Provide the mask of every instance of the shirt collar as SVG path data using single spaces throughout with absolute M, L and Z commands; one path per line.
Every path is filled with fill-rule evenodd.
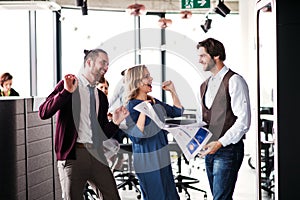
M 230 69 L 224 65 L 220 71 L 214 76 L 212 76 L 212 79 L 222 79 L 228 71 Z
M 87 87 L 90 86 L 95 87 L 95 85 L 91 85 L 87 79 L 85 78 L 86 77 L 81 74 L 80 73 L 78 77 L 80 81 L 80 82 L 82 85 Z

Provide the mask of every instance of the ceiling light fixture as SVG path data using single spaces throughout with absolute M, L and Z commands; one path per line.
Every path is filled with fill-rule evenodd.
M 216 8 L 215 6 L 214 12 L 218 14 L 219 14 L 224 17 L 228 14 L 230 13 L 230 9 L 224 4 L 224 0 L 222 1 L 223 0 L 219 0 L 219 2 L 217 6 Z
M 201 27 L 205 33 L 211 28 L 212 19 L 209 19 L 207 15 L 206 18 L 204 25 L 201 25 Z
M 142 4 L 134 3 L 136 4 L 132 4 L 127 7 L 126 11 L 131 15 L 138 16 L 142 15 L 146 13 L 145 6 Z
M 76 0 L 76 6 L 82 7 L 81 8 L 82 12 L 82 15 L 88 15 L 88 13 L 87 0 Z
M 161 18 L 160 18 L 158 22 L 159 26 L 164 29 L 165 28 L 166 28 L 172 24 L 172 20 L 171 19 Z
M 182 19 L 187 19 L 191 18 L 192 14 L 192 12 L 190 11 L 184 10 L 186 11 L 181 11 L 180 14 Z
M 83 3 L 81 7 L 82 11 L 82 15 L 88 15 L 88 9 L 87 4 L 87 0 L 83 0 Z

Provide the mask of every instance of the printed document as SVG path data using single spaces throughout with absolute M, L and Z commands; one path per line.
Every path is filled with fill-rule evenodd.
M 144 114 L 153 120 L 157 125 L 159 127 L 166 130 L 172 134 L 178 145 L 182 151 L 187 160 L 189 160 L 193 158 L 201 152 L 206 144 L 209 140 L 213 134 L 209 130 L 202 126 L 206 125 L 206 122 L 187 124 L 189 125 L 171 124 L 166 124 L 159 119 L 152 106 L 149 102 L 142 102 L 134 107 L 134 109 Z

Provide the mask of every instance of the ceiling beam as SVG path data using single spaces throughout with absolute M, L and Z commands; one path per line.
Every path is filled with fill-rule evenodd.
M 87 0 L 87 2 L 88 8 L 92 9 L 115 10 L 124 10 L 126 9 L 128 5 L 135 3 L 144 4 L 146 8 L 147 11 L 153 12 L 157 11 L 158 12 L 179 12 L 182 10 L 181 7 L 181 1 L 179 0 L 140 0 L 136 1 L 130 0 Z M 231 13 L 238 13 L 239 9 L 239 0 L 227 0 L 223 2 L 231 11 Z M 62 7 L 76 7 L 76 0 L 56 0 L 54 1 Z M 192 12 L 197 13 L 206 13 L 210 10 L 208 9 L 190 9 Z M 211 8 L 213 8 L 217 6 L 218 0 L 211 0 Z

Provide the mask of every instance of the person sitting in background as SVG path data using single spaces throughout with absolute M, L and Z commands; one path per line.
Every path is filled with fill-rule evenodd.
M 1 86 L 1 93 L 0 91 L 1 96 L 19 96 L 19 93 L 16 91 L 11 87 L 12 85 L 12 81 L 13 77 L 10 73 L 6 72 L 7 73 L 3 73 L 1 76 L 0 82 Z
M 103 77 L 102 76 L 97 84 L 97 88 L 103 92 L 107 97 L 108 95 L 109 82 Z M 108 120 L 111 120 L 112 118 L 112 113 L 110 112 L 108 112 L 107 117 L 108 115 Z
M 114 110 L 120 106 L 124 105 L 123 97 L 124 95 L 124 76 L 127 69 L 125 69 L 121 71 L 121 74 L 122 78 L 120 82 L 116 87 L 113 92 L 113 93 L 110 98 L 109 101 L 108 117 L 111 117 Z M 123 126 L 126 126 L 125 123 L 121 123 L 120 126 L 121 129 L 118 132 L 114 137 L 119 143 L 128 143 L 127 136 L 122 130 L 121 130 Z
M 98 84 L 97 83 L 97 88 L 103 92 L 104 92 L 104 93 L 107 97 L 108 93 L 109 83 L 104 77 L 101 77 Z
M 111 165 L 112 170 L 117 169 L 115 170 L 120 170 L 123 164 L 124 158 L 122 154 L 118 155 L 115 155 L 109 158 L 108 159 L 109 163 L 110 161 L 112 166 Z M 97 88 L 103 92 L 106 96 L 108 95 L 109 83 L 103 76 L 100 79 L 98 85 L 97 83 Z M 123 143 L 123 139 L 125 136 L 125 134 L 120 130 L 110 139 L 109 139 L 111 142 L 107 144 L 113 144 L 115 143 L 111 140 L 113 139 L 117 140 L 118 143 Z M 111 121 L 112 119 L 112 113 L 108 112 L 107 117 L 108 115 L 108 120 Z

